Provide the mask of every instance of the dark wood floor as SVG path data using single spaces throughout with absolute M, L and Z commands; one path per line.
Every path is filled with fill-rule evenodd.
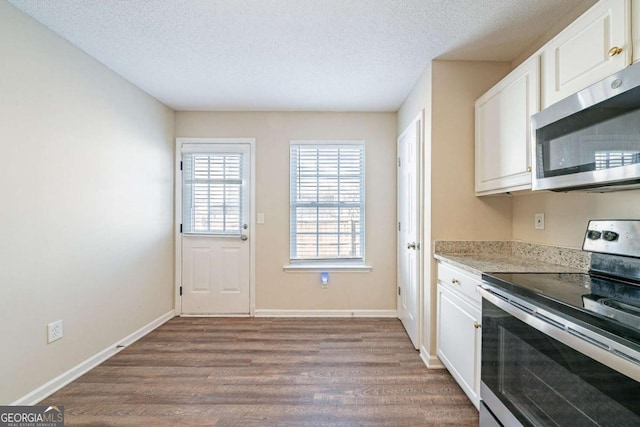
M 66 426 L 344 426 L 409 426 L 478 425 L 478 413 L 454 380 L 446 370 L 428 370 L 412 347 L 399 321 L 394 319 L 319 319 L 175 318 L 48 398 L 40 404 L 64 405 Z

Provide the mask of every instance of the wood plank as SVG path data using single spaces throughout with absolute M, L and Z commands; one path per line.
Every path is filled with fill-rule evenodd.
M 427 369 L 412 346 L 399 321 L 394 319 L 175 318 L 48 398 L 40 404 L 64 405 L 67 426 L 107 425 L 112 426 L 270 426 L 351 426 L 356 425 L 379 426 L 478 425 L 478 413 L 447 371 Z

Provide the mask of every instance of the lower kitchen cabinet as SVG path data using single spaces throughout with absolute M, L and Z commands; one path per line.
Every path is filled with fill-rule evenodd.
M 452 266 L 438 262 L 437 310 L 437 356 L 456 380 L 475 406 L 479 408 L 480 392 L 481 321 L 481 297 L 476 291 L 476 286 L 480 284 L 480 277 L 475 277 Z

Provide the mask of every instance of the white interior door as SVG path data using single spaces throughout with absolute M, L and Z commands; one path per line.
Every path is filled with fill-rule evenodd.
M 224 315 L 239 314 L 248 315 L 250 311 L 250 247 L 251 243 L 249 226 L 250 204 L 251 149 L 249 144 L 210 144 L 195 143 L 182 145 L 182 188 L 181 281 L 182 315 Z
M 421 269 L 420 258 L 420 220 L 421 216 L 420 195 L 420 153 L 421 119 L 418 118 L 405 130 L 398 140 L 398 240 L 398 310 L 399 316 L 415 348 L 419 348 L 420 273 Z

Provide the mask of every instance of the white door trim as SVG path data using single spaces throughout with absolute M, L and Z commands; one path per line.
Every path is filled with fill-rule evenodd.
M 250 316 L 255 316 L 255 276 L 256 230 L 255 226 L 256 208 L 255 202 L 256 198 L 256 171 L 255 138 L 176 138 L 175 164 L 174 168 L 175 172 L 174 215 L 175 272 L 174 277 L 175 284 L 174 297 L 175 314 L 179 316 L 182 312 L 180 291 L 182 272 L 182 249 L 180 227 L 182 220 L 182 183 L 180 165 L 182 154 L 182 144 L 250 144 L 250 211 L 249 226 L 251 231 L 249 276 L 250 284 L 249 288 L 250 298 Z
M 410 122 L 397 139 L 397 153 L 398 159 L 400 154 L 400 142 L 406 137 L 407 133 L 416 131 L 416 125 L 419 123 L 417 147 L 418 148 L 417 165 L 418 173 L 416 177 L 418 198 L 416 207 L 419 209 L 418 219 L 417 242 L 420 246 L 420 250 L 416 258 L 419 273 L 417 279 L 418 318 L 417 339 L 418 348 L 423 347 L 423 336 L 424 320 L 426 317 L 424 301 L 424 254 L 427 249 L 424 245 L 430 245 L 430 242 L 424 242 L 424 199 L 425 201 L 424 187 L 424 110 L 421 110 L 419 114 Z M 401 319 L 401 298 L 396 290 L 397 308 L 398 318 Z M 400 240 L 398 237 L 397 244 L 397 266 L 400 267 L 400 252 L 403 248 L 400 247 Z M 401 272 L 398 267 L 397 272 L 397 282 L 396 289 L 399 285 Z M 400 206 L 397 205 L 397 222 L 399 222 L 400 216 Z M 397 183 L 397 195 L 400 191 L 400 181 L 398 178 Z

